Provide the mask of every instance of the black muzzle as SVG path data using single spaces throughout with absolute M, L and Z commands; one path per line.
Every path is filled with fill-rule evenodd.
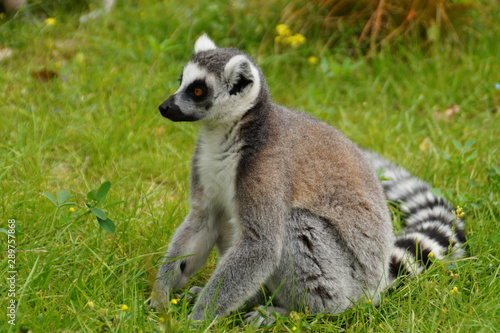
M 172 121 L 176 122 L 183 121 L 195 121 L 199 119 L 192 115 L 187 115 L 183 113 L 179 107 L 175 102 L 175 95 L 171 95 L 168 99 L 163 102 L 159 107 L 159 110 L 162 116 L 167 118 Z

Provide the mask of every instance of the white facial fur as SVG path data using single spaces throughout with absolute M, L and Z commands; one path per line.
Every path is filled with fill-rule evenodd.
M 199 80 L 203 80 L 207 86 L 211 87 L 215 86 L 216 80 L 215 76 L 196 64 L 197 63 L 190 62 L 185 66 L 182 76 L 182 81 L 180 86 L 176 92 L 174 93 L 176 102 L 184 114 L 194 116 L 198 119 L 202 119 L 206 116 L 206 112 L 205 108 L 198 105 L 193 101 L 189 99 L 185 98 L 183 93 L 188 87 L 192 82 Z
M 235 123 L 243 114 L 254 105 L 259 94 L 261 86 L 258 69 L 243 55 L 236 55 L 227 62 L 221 79 L 217 78 L 214 74 L 210 73 L 204 68 L 193 62 L 188 63 L 184 69 L 182 81 L 181 85 L 175 94 L 178 95 L 177 103 L 186 114 L 196 115 L 200 115 L 203 122 L 211 126 Z M 212 107 L 208 110 L 198 108 L 195 104 L 182 99 L 182 91 L 187 88 L 190 84 L 197 80 L 204 80 L 206 84 L 213 91 L 212 100 Z M 252 82 L 237 94 L 231 95 L 230 90 L 238 81 L 241 75 Z M 203 42 L 200 47 L 208 45 Z
M 174 93 L 176 94 L 180 92 L 188 86 L 188 85 L 197 80 L 203 80 L 207 81 L 207 78 L 210 76 L 206 70 L 195 63 L 191 62 L 189 62 L 185 67 L 183 71 L 182 77 L 182 81 L 181 85 L 177 91 Z

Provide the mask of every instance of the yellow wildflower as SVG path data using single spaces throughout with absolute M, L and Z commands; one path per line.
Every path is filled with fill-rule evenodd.
M 55 26 L 57 22 L 55 18 L 50 17 L 45 20 L 46 25 L 51 26 Z
M 276 30 L 279 36 L 285 37 L 290 36 L 291 36 L 292 33 L 291 30 L 288 25 L 284 24 L 280 24 L 276 26 Z
M 126 305 L 124 303 L 121 307 L 121 310 L 124 311 L 128 310 L 130 308 Z
M 316 65 L 317 64 L 319 60 L 318 58 L 314 56 L 311 56 L 307 58 L 308 63 L 312 65 Z
M 374 302 L 370 299 L 369 299 L 364 302 L 370 305 Z
M 289 45 L 295 48 L 305 43 L 306 39 L 303 35 L 299 33 L 293 34 L 289 26 L 285 24 L 279 24 L 276 28 L 277 34 L 278 34 L 275 38 L 275 43 L 278 44 Z
M 429 252 L 428 257 L 429 258 L 433 258 L 434 256 L 433 252 Z
M 452 291 L 451 289 L 449 293 L 451 294 L 455 294 L 459 292 L 457 287 L 455 287 L 457 286 L 453 287 Z
M 77 210 L 73 207 L 70 207 L 69 210 L 72 214 L 74 212 Z
M 286 43 L 291 45 L 294 48 L 296 48 L 306 42 L 306 38 L 301 34 L 297 33 L 292 36 L 291 36 L 286 39 Z
M 164 321 L 165 323 L 165 318 L 161 317 L 160 316 L 159 321 L 163 323 Z
M 294 326 L 292 327 L 292 331 L 294 331 L 298 329 L 296 328 L 298 327 Z
M 173 299 L 171 300 L 171 304 L 176 305 L 180 302 L 180 300 L 178 297 L 177 299 Z
M 457 206 L 456 210 L 454 210 L 452 211 L 453 215 L 457 218 L 462 218 L 465 214 L 465 213 L 461 211 L 463 210 L 462 207 L 458 206 Z

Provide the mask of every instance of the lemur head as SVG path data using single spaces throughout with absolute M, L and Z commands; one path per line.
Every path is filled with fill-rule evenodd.
M 230 123 L 238 119 L 260 99 L 267 95 L 267 90 L 263 76 L 261 72 L 251 58 L 244 52 L 231 48 L 219 48 L 206 35 L 202 35 L 196 42 L 194 48 L 195 53 L 183 70 L 180 80 L 180 88 L 158 107 L 163 116 L 173 121 L 194 121 L 201 120 L 216 124 Z

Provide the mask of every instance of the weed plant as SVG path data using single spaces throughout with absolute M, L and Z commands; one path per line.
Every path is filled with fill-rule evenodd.
M 242 312 L 212 323 L 204 323 L 193 331 L 239 332 L 497 332 L 500 326 L 499 236 L 498 232 L 500 176 L 499 159 L 500 64 L 499 25 L 483 29 L 481 17 L 474 17 L 478 30 L 459 44 L 437 43 L 422 49 L 418 39 L 408 38 L 367 58 L 346 55 L 342 45 L 330 49 L 325 38 L 287 22 L 292 36 L 300 32 L 302 44 L 282 43 L 276 27 L 287 4 L 280 1 L 249 9 L 240 2 L 210 1 L 120 1 L 111 13 L 81 25 L 78 12 L 49 8 L 45 11 L 0 18 L 0 241 L 2 254 L 0 264 L 0 332 L 189 332 L 189 305 L 182 293 L 165 313 L 155 313 L 147 305 L 159 261 L 171 235 L 188 212 L 189 168 L 198 124 L 168 122 L 158 113 L 157 106 L 177 88 L 177 78 L 190 55 L 196 37 L 206 31 L 219 45 L 238 46 L 255 56 L 265 72 L 275 102 L 308 112 L 336 127 L 361 146 L 375 150 L 432 184 L 438 193 L 463 209 L 467 229 L 469 257 L 460 260 L 438 262 L 415 279 L 398 281 L 398 286 L 388 291 L 377 308 L 368 302 L 353 305 L 351 311 L 335 316 L 292 313 L 288 318 L 279 318 L 274 326 L 258 330 L 241 324 Z M 217 262 L 213 255 L 206 268 L 191 279 L 189 286 L 202 285 Z M 15 299 L 15 325 L 8 324 L 9 304 Z M 492 9 L 487 16 L 499 22 L 499 9 Z M 400 217 L 394 212 L 394 228 L 401 230 Z M 10 271 L 16 271 L 12 297 Z M 15 235 L 15 243 L 8 244 L 9 234 Z

